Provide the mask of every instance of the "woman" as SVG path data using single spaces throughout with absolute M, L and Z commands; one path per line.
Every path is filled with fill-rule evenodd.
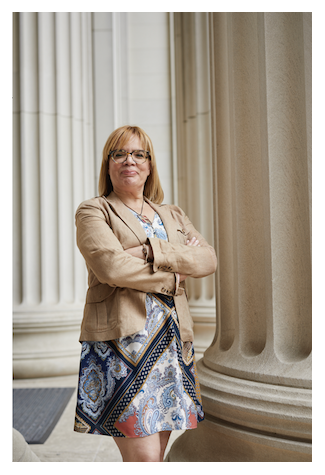
M 99 181 L 100 196 L 81 203 L 76 213 L 77 244 L 85 259 L 88 270 L 88 287 L 80 338 L 82 346 L 75 427 L 75 431 L 113 436 L 124 461 L 162 461 L 171 431 L 196 428 L 198 422 L 204 419 L 194 357 L 192 321 L 185 291 L 185 281 L 188 276 L 203 277 L 216 271 L 216 258 L 214 250 L 195 229 L 183 211 L 176 206 L 161 205 L 163 194 L 158 175 L 152 143 L 146 133 L 138 127 L 125 126 L 114 131 L 105 143 Z

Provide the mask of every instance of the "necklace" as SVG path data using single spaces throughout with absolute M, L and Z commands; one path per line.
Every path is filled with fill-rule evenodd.
M 139 213 L 132 208 L 127 205 L 123 202 L 124 205 L 128 208 L 136 213 L 139 218 L 143 223 L 152 224 L 148 217 L 142 214 L 143 212 L 144 204 L 144 200 L 143 198 L 142 209 L 141 207 L 141 212 Z

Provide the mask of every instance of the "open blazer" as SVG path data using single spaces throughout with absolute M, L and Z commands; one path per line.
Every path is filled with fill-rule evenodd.
M 88 289 L 81 328 L 80 341 L 106 341 L 133 334 L 144 328 L 146 319 L 146 293 L 157 293 L 173 296 L 180 326 L 181 341 L 193 341 L 193 325 L 183 281 L 178 287 L 175 272 L 199 278 L 215 272 L 217 264 L 215 251 L 196 230 L 188 218 L 179 207 L 172 205 L 158 205 L 146 200 L 159 215 L 165 227 L 168 237 L 168 242 L 158 238 L 147 238 L 144 230 L 139 222 L 113 191 L 108 197 L 97 197 L 83 202 L 76 210 L 77 244 L 86 262 L 88 273 Z M 154 259 L 152 263 L 147 263 L 142 259 L 130 255 L 123 250 L 149 242 L 152 246 Z M 200 241 L 200 247 L 186 246 L 186 241 L 194 236 Z

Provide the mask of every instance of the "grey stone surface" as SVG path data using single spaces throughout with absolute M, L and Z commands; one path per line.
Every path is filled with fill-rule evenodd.
M 45 442 L 54 428 L 72 395 L 76 388 L 17 388 L 13 390 L 13 427 L 22 434 L 28 444 L 40 444 Z

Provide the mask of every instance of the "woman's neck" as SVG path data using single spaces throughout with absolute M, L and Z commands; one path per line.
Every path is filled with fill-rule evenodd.
M 129 207 L 136 211 L 140 211 L 142 208 L 144 198 L 142 192 L 125 192 L 118 190 L 114 190 L 114 192 L 123 203 Z

